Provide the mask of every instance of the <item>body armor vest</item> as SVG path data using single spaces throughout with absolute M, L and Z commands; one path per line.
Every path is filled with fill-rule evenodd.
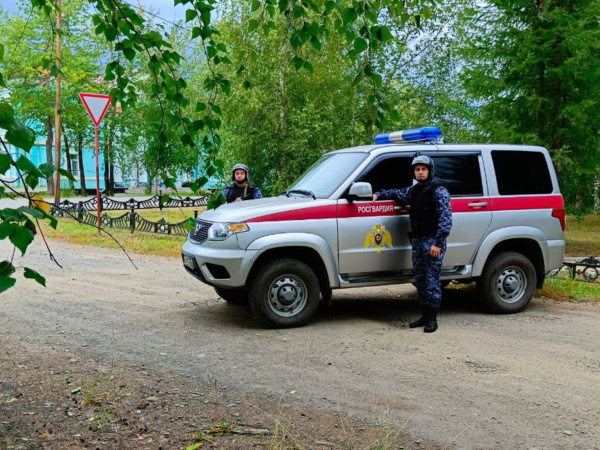
M 434 193 L 436 189 L 442 185 L 435 181 L 430 181 L 423 183 L 419 183 L 413 187 L 411 191 L 410 206 L 410 214 L 411 238 L 421 238 L 429 236 L 436 236 L 438 225 L 438 215 Z
M 240 196 L 244 200 L 254 199 L 255 195 L 256 186 L 252 184 L 249 184 L 244 187 L 239 187 L 235 183 L 229 186 L 229 190 L 227 198 L 227 203 L 234 202 Z

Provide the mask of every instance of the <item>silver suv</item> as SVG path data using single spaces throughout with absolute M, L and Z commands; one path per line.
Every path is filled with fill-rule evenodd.
M 441 144 L 440 133 L 429 128 L 378 135 L 377 144 L 334 151 L 323 156 L 281 196 L 228 204 L 201 214 L 182 249 L 183 264 L 190 274 L 213 287 L 224 300 L 235 303 L 248 302 L 254 314 L 268 324 L 279 327 L 300 326 L 309 321 L 321 301 L 331 303 L 332 289 L 337 289 L 413 282 L 411 248 L 407 235 L 409 224 L 407 206 L 391 201 L 372 201 L 372 193 L 384 189 L 408 187 L 412 182 L 410 164 L 415 155 L 427 155 L 434 160 L 436 178 L 446 186 L 452 197 L 453 227 L 449 236 L 441 280 L 469 283 L 475 280 L 480 298 L 494 313 L 512 313 L 522 310 L 531 299 L 536 287 L 542 287 L 546 273 L 561 266 L 563 261 L 565 218 L 564 203 L 548 151 L 542 147 L 493 144 Z

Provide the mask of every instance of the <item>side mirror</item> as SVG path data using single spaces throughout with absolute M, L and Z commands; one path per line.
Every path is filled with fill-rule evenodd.
M 372 199 L 373 193 L 371 184 L 367 182 L 356 182 L 350 187 L 349 194 L 349 198 Z

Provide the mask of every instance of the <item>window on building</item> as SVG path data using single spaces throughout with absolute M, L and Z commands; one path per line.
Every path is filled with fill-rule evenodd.
M 70 154 L 71 164 L 72 173 L 74 177 L 78 177 L 79 175 L 79 159 L 78 154 Z

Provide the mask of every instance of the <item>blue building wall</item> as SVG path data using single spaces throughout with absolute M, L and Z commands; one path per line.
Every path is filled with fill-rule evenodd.
M 12 154 L 15 161 L 23 154 L 37 167 L 46 162 L 46 147 L 45 142 L 37 141 L 28 153 L 9 144 L 8 149 Z M 85 183 L 87 189 L 96 189 L 96 166 L 95 149 L 90 147 L 84 147 L 82 150 L 83 162 L 85 174 Z M 79 171 L 77 161 L 77 153 L 70 152 L 73 168 L 73 172 L 76 180 L 74 184 L 75 189 L 81 189 Z M 103 154 L 100 152 L 99 159 L 100 183 L 100 189 L 104 189 L 105 185 L 104 180 L 104 161 Z M 41 178 L 35 191 L 43 191 L 47 189 L 47 182 L 45 178 Z M 4 178 L 17 179 L 18 176 L 15 168 L 13 166 Z M 69 188 L 69 183 L 67 177 L 61 176 L 61 189 L 65 189 Z M 61 147 L 61 168 L 66 169 L 66 159 L 64 154 L 65 148 Z M 23 189 L 23 183 L 19 180 L 13 184 L 16 189 Z M 55 151 L 54 146 L 52 146 L 52 154 L 54 157 Z

